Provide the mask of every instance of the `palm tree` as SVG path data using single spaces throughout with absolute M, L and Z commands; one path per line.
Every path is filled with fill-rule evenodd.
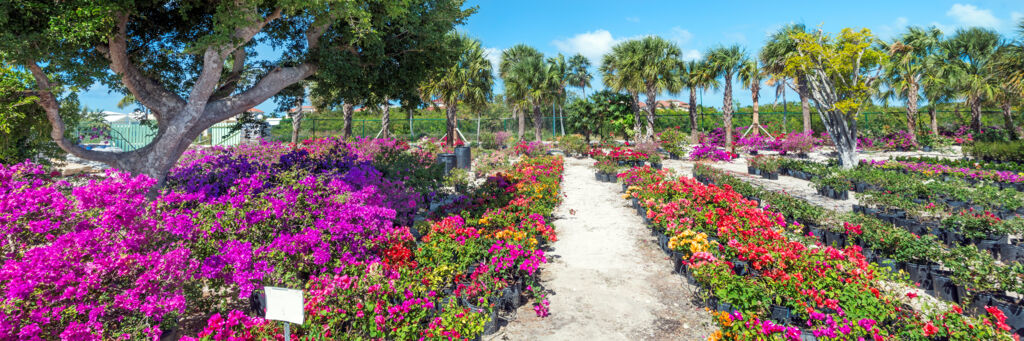
M 547 99 L 558 107 L 558 113 L 560 113 L 567 97 L 565 89 L 569 84 L 569 78 L 570 72 L 564 56 L 560 52 L 557 56 L 548 58 L 545 67 L 547 71 L 547 81 L 544 87 L 551 91 Z M 564 133 L 564 120 L 563 122 L 563 135 Z M 555 134 L 553 126 L 553 135 Z
M 606 87 L 616 92 L 626 92 L 632 98 L 631 109 L 634 115 L 634 125 L 633 132 L 635 140 L 639 140 L 642 134 L 641 123 L 638 105 L 639 101 L 639 94 L 642 90 L 644 85 L 638 73 L 625 71 L 630 68 L 630 56 L 640 56 L 640 40 L 629 40 L 613 46 L 612 51 L 603 56 L 601 65 L 598 71 L 602 73 L 602 81 Z
M 927 29 L 916 27 L 909 27 L 907 31 L 890 43 L 882 43 L 882 48 L 888 51 L 890 58 L 885 66 L 883 78 L 889 89 L 885 94 L 886 97 L 897 97 L 906 100 L 906 117 L 907 131 L 913 144 L 917 143 L 916 131 L 917 129 L 918 103 L 922 80 L 928 70 L 928 59 L 935 51 L 941 38 L 941 31 L 934 27 Z
M 970 127 L 976 134 L 981 132 L 980 118 L 981 114 L 981 107 L 984 101 L 993 99 L 998 90 L 997 77 L 994 67 L 997 61 L 997 51 L 1003 44 L 1000 36 L 996 31 L 975 27 L 965 29 L 958 29 L 953 36 L 942 44 L 942 48 L 947 57 L 949 65 L 957 75 L 958 81 L 953 85 L 966 99 L 971 112 Z
M 930 123 L 931 133 L 936 136 L 939 134 L 936 110 L 938 104 L 947 103 L 955 99 L 957 95 L 951 84 L 955 82 L 955 74 L 951 72 L 949 67 L 942 55 L 932 53 L 924 60 L 925 70 L 920 81 L 922 88 L 922 97 L 928 101 L 928 113 L 930 117 Z
M 456 113 L 459 102 L 476 109 L 486 106 L 492 95 L 492 66 L 490 62 L 485 56 L 479 41 L 460 34 L 452 33 L 449 38 L 451 45 L 459 51 L 456 63 L 451 67 L 441 70 L 421 87 L 421 93 L 430 98 L 436 98 L 446 107 L 447 119 L 446 130 L 448 146 L 455 146 L 457 117 Z
M 585 90 L 589 85 L 593 77 L 590 73 L 589 68 L 591 66 L 591 62 L 586 57 L 578 53 L 568 59 L 568 68 L 569 72 L 568 79 L 568 84 L 574 87 L 580 88 L 582 91 L 582 97 L 586 99 L 586 94 Z
M 541 119 L 540 108 L 545 95 L 545 87 L 548 76 L 543 55 L 534 48 L 524 44 L 517 44 L 503 52 L 499 67 L 499 74 L 504 80 L 506 98 L 511 106 L 517 109 L 519 116 L 519 139 L 522 140 L 525 129 L 525 115 L 523 111 L 527 111 L 532 107 L 534 114 L 535 140 L 540 141 L 541 137 Z
M 740 69 L 738 73 L 738 77 L 743 87 L 751 91 L 752 101 L 752 121 L 751 126 L 748 131 L 752 130 L 754 136 L 759 135 L 759 131 L 764 128 L 759 124 L 759 93 L 761 84 L 761 80 L 764 75 L 764 71 L 759 66 L 757 60 L 747 60 Z
M 797 42 L 793 38 L 794 33 L 806 33 L 808 29 L 802 24 L 790 24 L 781 28 L 770 36 L 764 47 L 760 50 L 759 57 L 763 69 L 773 76 L 773 81 L 782 86 L 788 85 L 798 93 L 800 99 L 803 122 L 803 131 L 811 131 L 810 98 L 809 89 L 807 85 L 806 77 L 797 70 L 786 70 L 786 61 L 797 54 Z M 786 79 L 794 79 L 796 84 L 789 84 Z
M 643 136 L 644 140 L 653 141 L 654 135 L 654 121 L 657 104 L 656 98 L 658 94 L 666 91 L 670 93 L 678 93 L 681 89 L 680 75 L 682 71 L 682 53 L 678 46 L 660 37 L 654 36 L 649 36 L 638 40 L 625 42 L 620 44 L 629 47 L 618 51 L 614 47 L 612 53 L 617 55 L 617 71 L 623 79 L 633 80 L 626 91 L 644 92 L 646 101 L 646 132 Z M 637 130 L 637 140 L 642 136 Z M 638 124 L 634 126 L 639 128 Z
M 723 100 L 723 116 L 725 124 L 726 141 L 726 149 L 731 148 L 733 140 L 732 131 L 732 114 L 733 110 L 732 95 L 732 83 L 733 77 L 748 60 L 747 55 L 744 49 L 738 45 L 734 45 L 727 47 L 717 47 L 708 52 L 708 58 L 709 64 L 716 76 L 720 76 L 724 79 Z
M 1019 127 L 1010 128 L 1013 124 L 1012 112 L 1010 110 L 1010 105 L 1013 100 L 1019 101 L 1024 95 L 1024 18 L 1019 24 L 1019 40 L 1002 48 L 999 52 L 999 57 L 995 66 L 996 72 L 1000 78 L 1004 80 L 1004 84 L 1000 90 L 1000 103 L 1004 116 L 1005 123 L 1012 134 L 1019 135 L 1017 131 Z
M 695 143 L 698 135 L 696 109 L 697 111 L 697 90 L 703 91 L 709 88 L 718 89 L 719 83 L 713 71 L 708 65 L 706 61 L 689 61 L 685 63 L 681 75 L 681 79 L 685 87 L 689 89 L 689 94 L 688 111 L 691 130 L 691 138 Z

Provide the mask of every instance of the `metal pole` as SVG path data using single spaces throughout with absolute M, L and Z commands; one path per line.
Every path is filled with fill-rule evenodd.
M 286 322 L 284 322 L 284 338 L 285 340 L 289 340 L 291 339 L 290 330 L 290 323 Z

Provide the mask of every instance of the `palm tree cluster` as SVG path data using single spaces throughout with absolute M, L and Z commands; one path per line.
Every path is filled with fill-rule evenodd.
M 763 86 L 772 87 L 778 97 L 788 88 L 796 92 L 801 103 L 803 131 L 811 131 L 811 95 L 807 76 L 798 68 L 788 67 L 786 63 L 799 55 L 797 35 L 812 33 L 803 24 L 789 24 L 771 34 L 760 51 L 751 55 L 740 45 L 720 46 L 705 51 L 701 60 L 684 60 L 680 46 L 655 35 L 620 42 L 601 58 L 598 68 L 604 86 L 611 91 L 627 94 L 633 99 L 633 138 L 638 141 L 653 140 L 658 97 L 687 90 L 691 136 L 697 136 L 697 94 L 710 89 L 723 91 L 722 111 L 727 146 L 733 143 L 733 83 L 751 91 L 753 105 L 752 124 L 745 133 L 759 134 L 763 129 L 759 122 L 759 93 Z M 1015 139 L 1019 132 L 1012 109 L 1024 96 L 1024 21 L 1021 21 L 1019 39 L 1013 42 L 986 28 L 961 28 L 946 38 L 938 28 L 910 27 L 890 41 L 879 41 L 875 47 L 888 53 L 875 93 L 879 102 L 899 101 L 905 104 L 906 129 L 914 142 L 918 133 L 919 110 L 925 102 L 930 121 L 928 133 L 938 134 L 936 106 L 947 103 L 964 102 L 969 110 L 969 126 L 980 132 L 982 107 L 1001 107 L 1007 129 Z M 568 99 L 567 88 L 579 88 L 584 99 L 594 77 L 590 72 L 591 61 L 579 54 L 567 58 L 561 54 L 547 57 L 535 48 L 524 44 L 518 44 L 501 52 L 497 74 L 504 82 L 504 102 L 518 119 L 518 138 L 524 138 L 528 118 L 534 125 L 534 139 L 541 140 L 542 113 L 550 107 L 557 115 Z M 450 108 L 449 120 L 453 121 L 457 102 L 477 107 L 491 99 L 492 67 L 480 47 L 479 41 L 453 33 L 454 46 L 462 50 L 454 67 L 444 70 L 420 88 L 425 100 L 439 101 Z

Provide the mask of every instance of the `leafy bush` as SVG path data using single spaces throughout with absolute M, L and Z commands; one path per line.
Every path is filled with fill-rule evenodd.
M 663 148 L 670 153 L 679 156 L 685 155 L 685 150 L 684 146 L 688 144 L 689 137 L 685 134 L 676 129 L 668 128 L 663 131 L 660 136 L 660 140 Z
M 590 150 L 590 146 L 584 141 L 583 136 L 577 134 L 573 134 L 560 137 L 558 141 L 563 150 L 566 154 L 577 155 L 586 155 Z
M 1002 142 L 984 142 L 976 141 L 971 145 L 964 148 L 965 154 L 984 161 L 1014 162 L 1019 163 L 1024 162 L 1024 141 Z

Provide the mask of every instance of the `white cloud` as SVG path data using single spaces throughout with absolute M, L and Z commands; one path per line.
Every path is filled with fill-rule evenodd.
M 683 45 L 687 43 L 693 38 L 693 34 L 687 30 L 677 26 L 671 29 L 670 38 L 680 45 Z
M 956 28 L 953 26 L 943 24 L 936 22 L 933 21 L 930 25 L 930 26 L 934 26 L 940 30 L 943 34 L 948 35 L 954 33 Z
M 602 56 L 606 53 L 610 51 L 612 47 L 623 39 L 615 39 L 609 31 L 603 29 L 599 29 L 594 31 L 580 34 L 564 40 L 555 40 L 553 43 L 559 51 L 569 55 L 579 53 L 590 59 L 592 63 L 599 64 Z
M 701 58 L 703 56 L 702 55 L 700 51 L 691 49 L 692 50 L 684 50 L 683 53 L 683 60 L 689 61 L 693 60 L 697 60 Z
M 984 9 L 980 9 L 974 5 L 957 3 L 952 6 L 946 14 L 965 26 L 974 26 L 995 28 L 1000 25 L 1000 21 L 994 16 L 990 10 Z
M 641 22 L 641 19 L 639 17 L 633 16 L 629 16 L 631 17 L 626 17 L 625 20 L 629 22 L 637 23 Z
M 498 74 L 498 70 L 500 62 L 501 55 L 503 50 L 497 48 L 491 47 L 484 47 L 484 56 L 490 61 L 493 73 L 496 77 Z
M 1020 12 L 1014 12 L 1016 11 L 1012 12 L 1010 16 L 1013 23 L 1014 24 L 1019 24 L 1022 19 L 1024 19 L 1024 13 Z
M 893 23 L 880 26 L 876 32 L 878 37 L 884 40 L 887 40 L 892 37 L 901 33 L 905 28 L 908 25 L 909 21 L 906 17 L 898 17 Z

